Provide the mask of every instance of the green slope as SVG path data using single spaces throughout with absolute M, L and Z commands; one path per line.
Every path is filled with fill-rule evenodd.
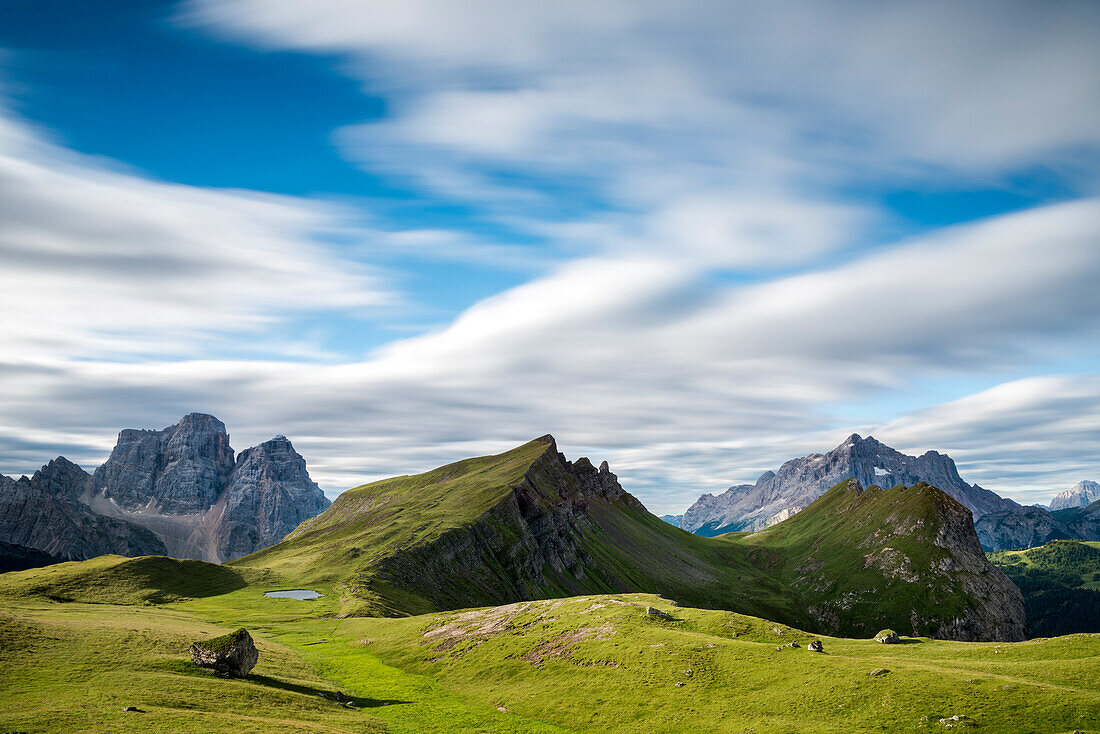
M 1100 732 L 1100 635 L 1081 635 L 1022 643 L 965 643 L 906 637 L 900 645 L 810 635 L 788 626 L 730 612 L 687 608 L 644 594 L 593 595 L 402 618 L 333 618 L 314 603 L 262 598 L 260 588 L 247 587 L 224 594 L 154 606 L 52 603 L 0 593 L 0 730 L 58 734 L 143 731 L 179 734 L 216 732 L 445 734 L 451 732 L 737 733 L 848 733 L 941 731 L 946 723 L 991 734 Z M 190 663 L 186 648 L 192 640 L 216 636 L 246 625 L 260 649 L 260 661 L 251 679 L 226 681 L 199 670 Z M 341 690 L 354 699 L 358 707 L 350 711 L 316 695 Z M 823 641 L 823 654 L 806 650 L 811 639 Z M 662 609 L 668 618 L 647 616 L 647 607 Z
M 1078 632 L 1100 632 L 1100 542 L 1058 540 L 1027 550 L 997 552 L 989 554 L 990 560 L 1004 572 L 1021 590 L 1024 596 L 1029 632 L 1032 637 L 1047 637 Z
M 341 495 L 326 512 L 303 524 L 282 543 L 234 562 L 233 567 L 283 584 L 316 588 L 337 597 L 340 615 L 399 615 L 592 593 L 655 592 L 689 606 L 737 611 L 832 634 L 869 635 L 885 626 L 909 633 L 964 639 L 1018 639 L 1023 637 L 1023 607 L 1017 590 L 984 559 L 966 509 L 932 486 L 864 490 L 855 483 L 845 482 L 787 521 L 757 534 L 701 538 L 662 522 L 619 486 L 613 474 L 597 470 L 586 458 L 571 463 L 558 453 L 552 437 L 545 436 L 503 454 L 467 460 L 418 475 L 399 477 L 358 487 Z

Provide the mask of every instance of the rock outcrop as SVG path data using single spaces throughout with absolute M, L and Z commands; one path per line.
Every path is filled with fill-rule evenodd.
M 80 560 L 109 552 L 128 556 L 162 554 L 221 563 L 276 543 L 301 522 L 323 511 L 330 503 L 309 476 L 304 460 L 283 435 L 234 456 L 224 424 L 213 416 L 195 413 L 184 417 L 178 424 L 159 430 L 123 430 L 108 460 L 90 476 L 61 456 L 28 479 L 0 478 L 0 541 L 33 548 L 66 560 Z
M 153 533 L 135 524 L 95 513 L 80 501 L 79 497 L 91 487 L 92 477 L 63 457 L 59 457 L 43 467 L 30 478 L 22 477 L 18 481 L 0 475 L 0 540 L 8 544 L 38 551 L 58 560 L 81 560 L 104 554 L 137 555 L 164 554 L 165 546 Z
M 853 433 L 842 444 L 826 454 L 814 454 L 785 462 L 776 472 L 765 472 L 755 484 L 737 485 L 718 495 L 705 494 L 684 513 L 680 527 L 696 534 L 710 536 L 728 532 L 757 530 L 788 518 L 807 506 L 830 488 L 847 479 L 855 479 L 863 486 L 910 486 L 923 482 L 941 489 L 971 510 L 975 518 L 990 512 L 1016 508 L 1019 504 L 961 479 L 952 458 L 931 450 L 918 457 L 903 454 L 870 437 L 865 438 Z
M 1094 502 L 1100 500 L 1100 483 L 1093 481 L 1085 480 L 1078 483 L 1071 488 L 1055 495 L 1050 503 L 1050 510 L 1054 511 L 1079 507 L 1086 507 Z
M 305 461 L 294 449 L 289 439 L 282 435 L 244 451 L 238 456 L 225 489 L 224 510 L 215 526 L 218 554 L 221 558 L 232 559 L 275 544 L 292 531 L 302 522 L 317 515 L 330 505 L 320 488 L 309 477 Z
M 246 629 L 242 628 L 234 632 L 214 639 L 194 642 L 188 650 L 195 664 L 201 667 L 213 670 L 216 674 L 228 677 L 246 677 L 258 662 L 259 653 L 251 636 Z

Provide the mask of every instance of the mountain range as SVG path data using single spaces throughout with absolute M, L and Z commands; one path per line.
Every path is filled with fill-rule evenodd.
M 949 456 L 931 450 L 918 457 L 903 454 L 873 438 L 852 434 L 839 446 L 824 454 L 812 454 L 785 462 L 778 470 L 765 472 L 754 484 L 735 485 L 719 495 L 703 494 L 683 515 L 680 527 L 698 535 L 711 536 L 729 532 L 758 530 L 790 517 L 810 504 L 830 488 L 847 479 L 854 479 L 864 486 L 879 485 L 884 486 L 911 485 L 923 482 L 941 489 L 971 511 L 975 519 L 987 513 L 1018 508 L 1018 504 L 978 485 L 967 483 L 960 477 L 954 462 Z
M 244 575 L 337 596 L 339 615 L 405 615 L 576 595 L 633 592 L 656 593 L 689 606 L 738 611 L 825 634 L 866 637 L 887 626 L 906 634 L 961 640 L 1016 640 L 1025 637 L 1023 601 L 1018 589 L 985 559 L 967 507 L 925 482 L 885 489 L 844 479 L 795 516 L 757 533 L 707 538 L 685 532 L 651 514 L 621 486 L 605 461 L 597 468 L 586 458 L 568 461 L 548 435 L 501 454 L 465 460 L 421 474 L 382 480 L 343 492 L 326 511 L 304 522 L 281 542 L 230 564 Z
M 0 476 L 0 539 L 8 545 L 4 556 L 42 559 L 29 551 L 38 551 L 58 560 L 79 560 L 110 553 L 129 556 L 162 555 L 218 562 L 230 560 L 276 543 L 303 521 L 323 511 L 330 504 L 318 486 L 310 479 L 305 462 L 285 436 L 279 436 L 235 455 L 224 424 L 213 416 L 192 412 L 175 425 L 159 430 L 123 430 L 108 460 L 91 475 L 63 457 L 57 457 L 29 478 L 12 479 Z

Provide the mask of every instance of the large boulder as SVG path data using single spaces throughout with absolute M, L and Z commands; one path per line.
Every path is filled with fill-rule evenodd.
M 242 628 L 230 634 L 204 641 L 197 641 L 190 646 L 189 651 L 195 664 L 213 670 L 216 674 L 228 677 L 246 677 L 258 661 L 258 651 L 247 629 Z
M 874 638 L 875 641 L 884 644 L 900 644 L 900 637 L 896 631 L 889 629 L 885 629 L 876 634 Z

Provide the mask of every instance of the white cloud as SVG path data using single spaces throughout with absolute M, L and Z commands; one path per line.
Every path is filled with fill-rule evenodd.
M 387 345 L 362 363 L 335 365 L 211 361 L 159 362 L 127 365 L 81 362 L 8 362 L 6 383 L 14 387 L 0 402 L 0 436 L 11 446 L 27 427 L 73 426 L 72 413 L 82 416 L 78 434 L 97 437 L 80 455 L 92 458 L 121 426 L 167 424 L 191 409 L 214 411 L 230 426 L 239 447 L 281 431 L 292 437 L 328 489 L 339 489 L 373 477 L 419 470 L 472 453 L 500 450 L 546 432 L 557 434 L 565 450 L 609 459 L 632 489 L 658 510 L 685 506 L 698 494 L 802 452 L 828 448 L 846 432 L 831 414 L 832 404 L 862 400 L 928 377 L 1005 369 L 1031 360 L 1018 347 L 1049 338 L 1061 346 L 1091 342 L 1100 323 L 1100 300 L 1081 287 L 1100 277 L 1100 250 L 1094 241 L 1100 202 L 1089 201 L 1012 215 L 898 246 L 816 274 L 790 276 L 762 285 L 702 288 L 697 269 L 667 260 L 584 259 L 478 304 L 444 330 Z M 886 425 L 880 437 L 908 448 L 961 449 L 964 462 L 984 448 L 996 457 L 995 437 L 972 431 L 967 443 L 903 431 Z M 1014 469 L 1000 473 L 976 464 L 971 478 L 1000 491 L 1064 476 L 1039 463 L 1026 479 Z M 1089 457 L 1070 425 L 1046 418 L 1047 429 L 1070 440 L 1078 457 Z M 1070 311 L 1074 327 L 1054 333 Z
M 388 303 L 393 297 L 377 272 L 344 258 L 319 242 L 321 237 L 345 236 L 352 232 L 349 213 L 329 204 L 243 191 L 219 191 L 159 182 L 114 169 L 51 144 L 18 123 L 0 118 L 0 261 L 3 267 L 0 309 L 5 315 L 3 330 L 6 354 L 131 358 L 149 354 L 194 356 L 245 332 L 255 337 L 279 321 L 313 311 L 364 312 Z

